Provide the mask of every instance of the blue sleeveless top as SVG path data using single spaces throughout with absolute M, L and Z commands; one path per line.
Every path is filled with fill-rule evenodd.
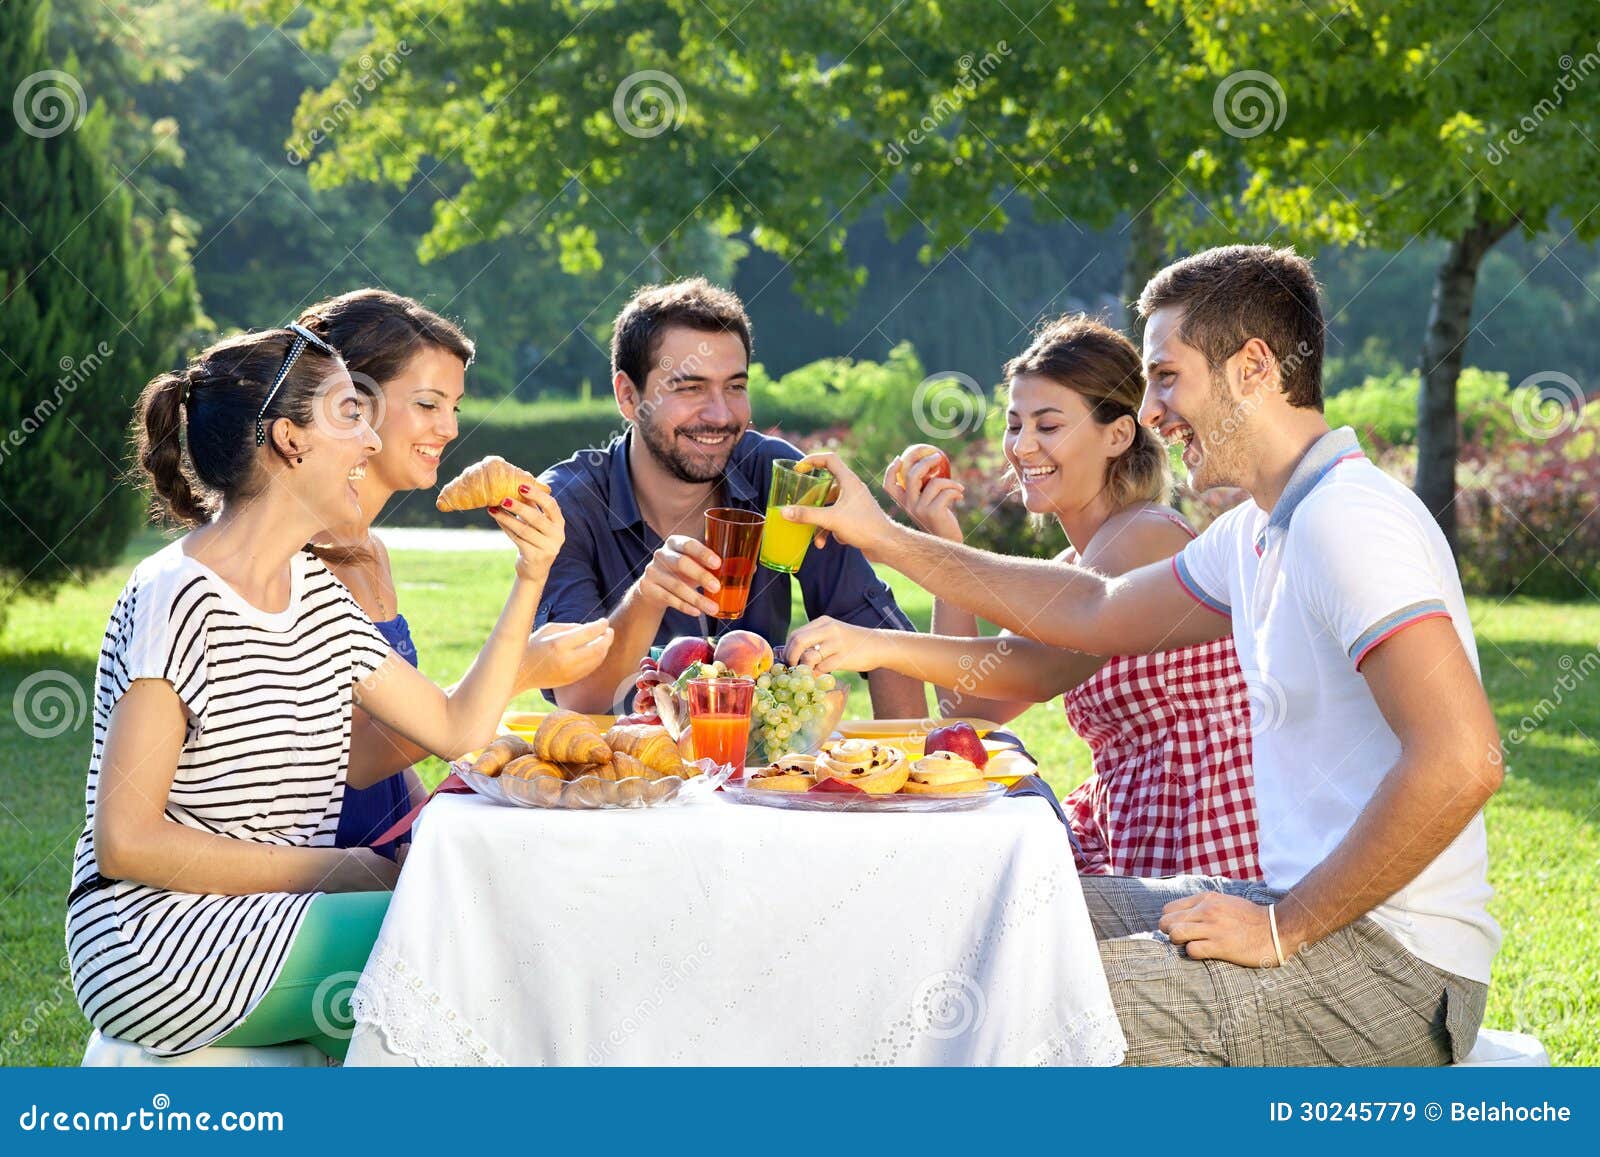
M 405 777 L 396 773 L 365 789 L 346 788 L 336 839 L 337 847 L 364 846 L 406 815 L 411 807 Z M 397 613 L 394 618 L 373 623 L 393 649 L 414 667 L 418 665 L 416 649 L 404 616 Z M 409 842 L 410 834 L 406 833 L 396 840 L 375 849 L 392 860 L 400 843 Z

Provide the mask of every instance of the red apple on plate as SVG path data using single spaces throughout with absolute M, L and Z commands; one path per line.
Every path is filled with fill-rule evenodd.
M 665 647 L 658 662 L 658 670 L 669 680 L 675 680 L 693 662 L 710 663 L 713 657 L 713 647 L 705 639 L 697 637 L 676 637 Z
M 989 756 L 975 728 L 970 723 L 958 722 L 936 728 L 928 733 L 924 747 L 925 752 L 948 751 L 964 757 L 980 769 L 986 766 Z

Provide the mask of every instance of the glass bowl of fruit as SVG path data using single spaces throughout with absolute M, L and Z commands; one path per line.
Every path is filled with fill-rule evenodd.
M 839 684 L 832 674 L 816 674 L 805 664 L 790 666 L 779 663 L 757 678 L 746 763 L 751 767 L 767 766 L 784 755 L 816 752 L 832 734 L 843 716 L 849 689 Z

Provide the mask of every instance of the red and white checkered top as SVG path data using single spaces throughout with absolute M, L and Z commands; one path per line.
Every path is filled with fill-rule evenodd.
M 1180 874 L 1202 874 L 1242 880 L 1260 880 L 1247 688 L 1230 637 L 1213 642 L 1155 654 L 1112 657 L 1095 675 L 1063 696 L 1068 722 L 1093 750 L 1095 773 L 1062 802 L 1078 843 L 1080 872 L 1152 877 Z

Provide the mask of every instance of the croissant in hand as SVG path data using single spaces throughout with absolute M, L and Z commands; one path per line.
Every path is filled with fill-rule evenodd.
M 497 506 L 507 499 L 517 499 L 521 486 L 537 486 L 548 493 L 550 488 L 530 473 L 515 466 L 499 456 L 489 456 L 470 466 L 442 488 L 436 500 L 436 508 L 442 512 L 462 511 Z

